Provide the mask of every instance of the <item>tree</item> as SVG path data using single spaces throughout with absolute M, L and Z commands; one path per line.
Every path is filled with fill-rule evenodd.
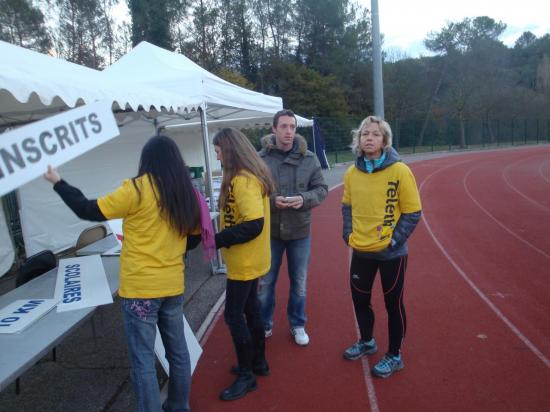
M 282 96 L 285 107 L 291 108 L 296 112 L 306 116 L 324 116 L 331 117 L 346 116 L 349 112 L 344 93 L 333 76 L 323 76 L 314 70 L 295 63 L 273 60 L 267 72 L 266 83 L 272 85 L 266 92 L 273 95 Z
M 291 54 L 291 50 L 290 46 L 292 42 L 294 27 L 295 27 L 294 10 L 295 0 L 252 0 L 252 7 L 258 21 L 258 31 L 262 37 L 263 47 L 266 48 L 269 43 L 271 46 L 271 56 L 278 58 L 286 58 Z
M 547 96 L 550 96 L 550 54 L 544 54 L 537 68 L 537 72 L 536 89 L 541 92 Z
M 449 114 L 459 120 L 460 128 L 460 146 L 464 146 L 466 141 L 465 130 L 465 123 L 466 116 L 474 112 L 471 106 L 476 89 L 480 83 L 479 69 L 476 77 L 476 61 L 466 54 L 474 54 L 482 59 L 484 54 L 476 52 L 495 46 L 503 46 L 497 39 L 505 29 L 506 25 L 486 16 L 482 16 L 472 19 L 466 18 L 459 22 L 450 22 L 439 32 L 430 32 L 424 42 L 427 49 L 442 55 L 442 65 L 440 74 L 431 97 L 422 128 L 417 140 L 417 145 L 422 145 L 428 122 L 435 101 L 438 97 L 443 86 L 446 90 L 445 100 L 449 110 Z M 444 85 L 444 80 L 448 81 Z
M 420 110 L 426 106 L 430 95 L 425 91 L 429 90 L 430 83 L 429 74 L 432 70 L 430 63 L 433 60 L 427 59 L 414 59 L 408 58 L 385 64 L 384 71 L 384 80 L 385 98 L 386 106 L 385 111 L 387 119 L 391 122 L 396 146 L 400 143 L 401 121 L 413 118 L 420 114 Z
M 497 22 L 492 18 L 485 16 L 481 16 L 473 19 L 469 18 L 465 18 L 460 22 L 450 22 L 438 32 L 429 32 L 424 42 L 427 49 L 439 54 L 448 54 L 454 52 L 458 52 L 463 53 L 471 50 L 475 47 L 477 43 L 488 40 L 497 41 L 499 36 L 503 33 L 507 26 L 502 22 Z
M 98 0 L 57 0 L 57 5 L 59 8 L 59 26 L 56 46 L 58 54 L 65 58 L 69 61 L 96 69 L 102 67 L 104 63 L 104 58 L 103 54 L 100 50 L 104 34 L 106 30 L 106 23 Z
M 297 41 L 299 48 L 296 53 L 297 60 L 325 75 L 333 74 L 339 77 L 342 71 L 351 60 L 350 45 L 353 51 L 357 49 L 352 40 L 360 40 L 357 35 L 361 33 L 358 27 L 364 27 L 359 24 L 355 25 L 353 20 L 355 9 L 351 7 L 348 0 L 299 0 L 296 9 Z
M 100 12 L 103 23 L 105 29 L 103 33 L 103 38 L 101 45 L 107 49 L 108 55 L 108 59 L 107 63 L 108 65 L 112 64 L 116 56 L 117 52 L 117 35 L 115 31 L 115 23 L 112 14 L 112 8 L 119 0 L 100 0 L 99 5 Z
M 177 27 L 176 43 L 180 52 L 184 54 L 207 70 L 211 71 L 218 67 L 218 63 L 217 59 L 219 51 L 218 45 L 222 34 L 219 25 L 219 21 L 220 9 L 215 0 L 197 0 L 190 3 L 190 14 L 194 17 L 191 21 Z
M 521 36 L 517 39 L 514 45 L 515 50 L 516 49 L 523 49 L 527 48 L 531 46 L 535 43 L 537 38 L 532 32 L 528 31 L 525 32 L 523 32 Z
M 45 25 L 43 13 L 28 0 L 0 0 L 0 39 L 19 46 L 24 47 L 45 53 L 49 51 L 52 45 L 50 36 Z
M 172 30 L 186 14 L 186 9 L 188 4 L 187 0 L 159 0 L 155 1 L 141 0 L 127 0 L 132 22 L 132 40 L 134 47 L 142 41 L 147 41 L 160 47 L 170 50 L 174 49 Z
M 254 84 L 250 82 L 240 73 L 236 71 L 229 68 L 222 67 L 215 70 L 215 74 L 221 78 L 231 83 L 250 90 L 254 90 Z

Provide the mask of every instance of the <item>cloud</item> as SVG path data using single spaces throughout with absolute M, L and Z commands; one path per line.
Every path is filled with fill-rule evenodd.
M 550 1 L 532 0 L 522 0 L 520 5 L 516 1 L 506 0 L 464 0 L 451 2 L 439 0 L 395 0 L 386 2 L 378 0 L 379 7 L 380 29 L 385 38 L 384 48 L 398 47 L 404 50 L 413 57 L 426 52 L 422 43 L 429 32 L 441 30 L 450 21 L 460 21 L 467 17 L 487 16 L 507 24 L 508 28 L 501 38 L 504 43 L 510 46 L 525 31 L 529 30 L 538 37 L 550 32 Z M 360 4 L 369 9 L 371 5 L 371 0 L 359 0 Z

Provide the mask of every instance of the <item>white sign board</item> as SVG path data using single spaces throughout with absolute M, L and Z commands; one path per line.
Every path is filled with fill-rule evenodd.
M 191 374 L 193 374 L 198 361 L 202 353 L 202 349 L 184 315 L 183 316 L 185 337 L 189 353 L 191 368 Z M 165 349 L 157 326 L 156 330 L 155 347 L 155 352 L 165 372 L 169 377 L 169 363 L 165 356 Z
M 123 235 L 123 219 L 112 219 L 107 221 L 108 224 L 119 245 L 120 245 L 121 247 L 124 236 Z
M 58 300 L 57 311 L 62 312 L 113 303 L 113 300 L 101 259 L 99 255 L 86 256 L 59 260 L 55 293 L 54 297 Z
M 49 164 L 56 167 L 119 135 L 119 131 L 113 114 L 111 110 L 111 104 L 107 102 L 97 102 L 68 111 L 1 134 L 0 143 L 0 197 L 45 173 Z
M 21 300 L 18 300 L 5 307 L 0 310 L 0 333 L 16 333 L 20 332 L 55 307 L 57 303 L 57 299 L 25 299 Z

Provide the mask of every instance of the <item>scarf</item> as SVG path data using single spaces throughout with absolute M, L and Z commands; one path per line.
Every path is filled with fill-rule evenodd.
M 380 157 L 379 159 L 374 159 L 370 160 L 366 158 L 364 160 L 365 167 L 366 171 L 370 174 L 376 169 L 380 167 L 386 158 L 386 153 L 384 152 Z
M 201 239 L 202 237 L 203 256 L 205 261 L 210 261 L 214 256 L 216 251 L 215 240 L 215 235 L 210 214 L 207 203 L 201 193 L 195 188 L 193 188 L 199 205 L 200 213 Z

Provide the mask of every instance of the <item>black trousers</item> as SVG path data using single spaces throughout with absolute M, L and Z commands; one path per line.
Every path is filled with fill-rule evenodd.
M 376 274 L 379 270 L 381 279 L 385 305 L 388 315 L 389 345 L 388 353 L 398 356 L 406 330 L 406 315 L 403 300 L 404 280 L 408 256 L 404 256 L 394 259 L 385 261 L 359 257 L 353 253 L 350 269 L 350 283 L 354 308 L 362 339 L 366 341 L 371 340 L 375 318 L 371 303 L 371 293 Z
M 233 339 L 236 344 L 250 342 L 255 336 L 264 334 L 263 323 L 260 312 L 260 306 L 257 293 L 258 285 L 258 279 L 247 281 L 240 281 L 227 279 L 226 298 L 224 317 L 225 321 L 229 328 Z

